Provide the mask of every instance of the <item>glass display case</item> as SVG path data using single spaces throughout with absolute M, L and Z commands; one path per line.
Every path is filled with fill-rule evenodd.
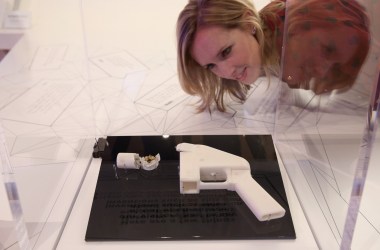
M 312 5 L 314 9 L 326 14 L 322 17 L 304 17 L 313 14 L 313 10 L 305 7 L 298 8 L 297 1 L 288 1 L 286 20 L 288 35 L 283 43 L 284 55 L 282 77 L 286 80 L 293 77 L 288 83 L 289 86 L 282 86 L 277 113 L 275 132 L 277 147 L 302 206 L 321 249 L 327 249 L 333 245 L 345 249 L 359 249 L 364 247 L 377 248 L 373 238 L 378 236 L 378 225 L 379 218 L 374 212 L 380 204 L 368 197 L 373 197 L 376 187 L 375 174 L 378 163 L 377 152 L 379 142 L 377 138 L 379 75 L 379 20 L 375 15 L 378 3 L 371 1 L 360 1 L 363 9 L 353 1 L 341 1 L 336 3 L 324 1 Z M 359 58 L 368 48 L 368 53 L 359 71 L 350 63 L 350 72 L 344 69 L 343 57 Z M 308 77 L 312 78 L 307 85 L 297 87 L 294 81 L 298 77 L 299 81 Z M 329 70 L 345 74 L 346 80 L 334 78 L 334 73 L 328 74 Z M 301 67 L 303 72 L 296 76 L 292 75 L 296 67 Z M 365 39 L 364 31 L 368 32 L 369 47 L 362 43 Z M 299 54 L 294 55 L 294 45 L 299 45 Z M 348 87 L 343 84 L 337 86 L 338 81 L 350 83 Z M 307 20 L 308 23 L 299 24 L 299 20 Z M 356 10 L 353 18 L 350 11 Z M 329 30 L 326 34 L 323 29 L 327 27 Z M 319 89 L 321 84 L 327 89 Z M 302 55 L 306 50 L 310 52 Z M 302 41 L 302 45 L 296 42 Z M 367 26 L 362 26 L 368 22 Z
M 380 54 L 380 19 L 380 1 L 372 0 L 280 1 L 286 8 L 278 13 L 274 27 L 281 27 L 282 31 L 277 33 L 280 63 L 275 75 L 267 76 L 263 73 L 250 85 L 245 102 L 241 103 L 229 97 L 224 98 L 226 111 L 222 112 L 213 107 L 208 111 L 196 112 L 199 97 L 186 94 L 179 83 L 177 68 L 176 21 L 187 0 L 140 1 L 126 0 L 105 1 L 101 0 L 55 1 L 38 0 L 30 2 L 29 7 L 33 17 L 31 26 L 0 63 L 0 133 L 5 139 L 0 149 L 2 158 L 1 206 L 7 214 L 1 212 L 0 229 L 0 249 L 118 249 L 129 247 L 168 249 L 202 247 L 224 249 L 340 249 L 378 249 L 380 245 L 380 219 L 377 213 L 380 204 L 375 197 L 380 185 L 378 178 L 379 152 L 378 114 Z M 294 226 L 295 238 L 277 239 L 190 240 L 185 237 L 180 240 L 152 241 L 123 240 L 98 242 L 85 242 L 86 232 L 103 160 L 92 155 L 101 138 L 115 138 L 129 136 L 176 137 L 185 136 L 197 138 L 203 136 L 226 138 L 232 135 L 241 138 L 259 136 L 263 145 L 273 140 L 273 148 L 265 147 L 261 152 L 274 156 L 277 161 Z M 271 0 L 253 0 L 258 11 L 263 10 Z M 301 2 L 320 3 L 316 8 L 297 7 Z M 18 214 L 12 216 L 12 201 L 16 201 Z M 330 15 L 314 14 L 322 9 Z M 9 176 L 14 184 L 9 190 Z M 272 28 L 268 21 L 265 29 Z M 244 149 L 242 155 L 250 155 Z

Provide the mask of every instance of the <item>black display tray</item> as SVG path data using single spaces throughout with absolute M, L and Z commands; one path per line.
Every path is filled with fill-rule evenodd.
M 296 239 L 295 232 L 271 136 L 267 135 L 198 135 L 194 136 L 171 136 L 167 138 L 160 136 L 127 136 L 107 137 L 109 146 L 102 156 L 102 161 L 85 238 L 86 241 L 147 240 L 222 240 L 245 239 Z M 203 190 L 198 194 L 179 194 L 179 154 L 174 147 L 181 142 L 207 145 L 243 157 L 250 162 L 253 178 L 278 202 L 285 208 L 286 214 L 283 218 L 262 222 L 258 221 L 236 192 L 224 190 Z M 116 155 L 120 152 L 138 153 L 140 156 L 160 154 L 161 158 L 159 167 L 153 171 L 137 170 L 124 170 L 115 168 Z

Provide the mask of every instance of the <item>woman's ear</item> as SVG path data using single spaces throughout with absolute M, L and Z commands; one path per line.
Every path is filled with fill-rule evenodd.
M 253 35 L 257 34 L 256 33 L 257 28 L 252 24 L 252 20 L 254 17 L 254 13 L 250 10 L 246 10 L 244 14 L 243 15 L 243 20 L 245 20 L 245 24 L 246 23 L 244 28 Z
M 244 20 L 245 19 L 249 19 L 255 16 L 254 15 L 254 14 L 252 10 L 249 9 L 245 10 L 245 11 L 243 15 Z

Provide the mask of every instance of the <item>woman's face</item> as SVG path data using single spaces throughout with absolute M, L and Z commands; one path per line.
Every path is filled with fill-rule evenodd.
M 252 83 L 260 76 L 261 70 L 261 60 L 259 46 L 257 41 L 251 32 L 238 29 L 228 29 L 218 26 L 206 26 L 198 29 L 195 35 L 194 42 L 190 52 L 195 61 L 201 66 L 222 78 L 236 80 L 248 85 Z

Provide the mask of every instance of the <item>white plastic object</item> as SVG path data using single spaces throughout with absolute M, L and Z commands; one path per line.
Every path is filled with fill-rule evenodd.
M 176 150 L 180 152 L 180 193 L 185 194 L 194 194 L 199 193 L 200 189 L 226 189 L 232 191 L 236 191 L 260 222 L 283 217 L 285 214 L 285 209 L 275 200 L 252 178 L 249 162 L 243 158 L 205 145 L 185 143 L 181 143 L 177 145 Z
M 118 153 L 116 160 L 116 165 L 118 168 L 127 169 L 139 169 L 140 167 L 139 159 L 140 159 L 138 154 L 134 153 Z
M 160 154 L 153 156 L 152 155 L 141 157 L 136 153 L 118 153 L 116 160 L 116 165 L 118 168 L 129 169 L 137 169 L 141 168 L 145 170 L 150 171 L 155 169 L 158 167 L 160 159 Z

